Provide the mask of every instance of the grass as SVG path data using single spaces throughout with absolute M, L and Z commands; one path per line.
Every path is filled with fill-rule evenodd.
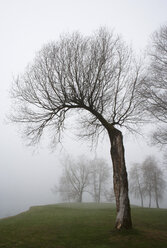
M 151 209 L 135 207 L 132 208 L 133 229 L 128 231 L 116 231 L 113 229 L 115 218 L 115 209 L 113 205 L 105 203 L 101 204 L 86 204 L 62 204 L 34 207 L 27 211 L 16 216 L 0 220 L 0 248 L 113 248 L 126 248 L 167 248 L 167 209 Z

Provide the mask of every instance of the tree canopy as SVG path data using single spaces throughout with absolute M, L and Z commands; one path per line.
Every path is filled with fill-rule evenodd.
M 62 36 L 58 41 L 45 45 L 36 57 L 32 65 L 28 67 L 24 74 L 15 81 L 12 92 L 14 98 L 16 102 L 16 112 L 13 113 L 12 120 L 22 124 L 26 137 L 30 138 L 31 143 L 37 143 L 40 139 L 44 131 L 49 127 L 52 131 L 52 139 L 56 141 L 60 140 L 61 134 L 67 122 L 67 117 L 71 117 L 72 113 L 78 113 L 76 120 L 81 124 L 81 130 L 78 134 L 83 137 L 94 138 L 98 137 L 100 133 L 105 130 L 109 138 L 111 146 L 110 152 L 113 164 L 114 191 L 116 197 L 117 215 L 115 228 L 119 229 L 132 227 L 129 199 L 128 194 L 128 184 L 124 152 L 123 138 L 122 133 L 119 128 L 123 126 L 132 129 L 131 124 L 135 124 L 140 122 L 143 115 L 143 111 L 141 107 L 141 99 L 139 94 L 140 85 L 143 78 L 141 67 L 136 61 L 131 48 L 126 45 L 121 38 L 113 33 L 102 28 L 90 36 L 83 36 L 79 33 L 75 33 Z
M 53 136 L 55 140 L 59 139 L 61 131 L 64 129 L 67 117 L 72 115 L 72 110 L 76 110 L 78 114 L 77 119 L 81 125 L 82 131 L 81 136 L 92 137 L 98 136 L 107 126 L 109 122 L 113 126 L 126 126 L 128 129 L 132 123 L 137 123 L 141 121 L 140 100 L 137 93 L 141 78 L 140 66 L 138 66 L 133 56 L 132 50 L 124 43 L 120 37 L 111 32 L 109 32 L 105 29 L 100 29 L 91 36 L 83 36 L 77 32 L 70 35 L 65 35 L 61 37 L 59 41 L 45 45 L 37 55 L 32 64 L 28 66 L 24 74 L 18 77 L 13 86 L 12 93 L 15 100 L 16 111 L 12 115 L 12 121 L 19 122 L 25 127 L 24 132 L 27 137 L 34 143 L 38 142 L 45 128 L 54 129 Z
M 153 139 L 155 143 L 163 145 L 167 144 L 167 131 L 166 127 L 167 121 L 167 68 L 167 26 L 164 25 L 157 31 L 153 33 L 152 38 L 151 46 L 149 50 L 149 57 L 148 74 L 147 79 L 144 83 L 142 89 L 142 94 L 145 99 L 145 106 L 147 110 L 151 117 L 156 121 L 158 125 L 157 130 L 153 134 Z

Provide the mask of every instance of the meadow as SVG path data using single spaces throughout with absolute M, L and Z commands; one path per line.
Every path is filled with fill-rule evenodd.
M 113 248 L 142 248 L 167 248 L 167 209 L 156 209 L 142 208 L 133 206 L 132 208 L 133 230 L 114 231 L 115 214 L 115 206 L 108 203 L 94 204 L 96 203 L 88 203 L 76 204 L 72 203 L 70 204 L 60 204 L 43 206 L 31 207 L 29 210 L 18 215 L 0 220 L 0 248 Z

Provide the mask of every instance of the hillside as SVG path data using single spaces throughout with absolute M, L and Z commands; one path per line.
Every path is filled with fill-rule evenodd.
M 117 232 L 113 229 L 115 217 L 115 209 L 113 205 L 109 204 L 93 204 L 60 204 L 44 206 L 33 207 L 28 211 L 20 214 L 16 216 L 0 220 L 0 248 L 112 248 L 110 247 L 119 248 L 133 248 L 163 248 L 167 247 L 167 209 L 151 209 L 135 207 L 132 208 L 132 216 L 134 229 L 130 231 L 121 231 Z

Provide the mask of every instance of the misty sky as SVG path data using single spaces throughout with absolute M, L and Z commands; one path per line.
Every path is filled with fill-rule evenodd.
M 25 142 L 21 138 L 18 127 L 7 123 L 6 117 L 10 112 L 11 101 L 9 95 L 10 88 L 14 77 L 23 72 L 27 64 L 32 61 L 36 53 L 46 43 L 58 39 L 60 34 L 78 30 L 84 34 L 89 34 L 101 26 L 106 26 L 117 33 L 121 34 L 126 42 L 132 45 L 136 53 L 142 52 L 147 46 L 152 33 L 167 21 L 167 0 L 0 0 L 0 32 L 1 36 L 0 41 L 0 104 L 0 189 L 0 217 L 11 215 L 24 210 L 33 205 L 55 203 L 57 199 L 51 192 L 51 188 L 53 187 L 61 173 L 61 159 L 68 153 L 77 156 L 84 153 L 91 157 L 100 156 L 106 158 L 110 163 L 108 139 L 105 139 L 99 143 L 96 150 L 90 150 L 89 144 L 79 141 L 70 133 L 57 150 L 51 152 L 46 141 L 44 142 L 34 150 L 34 148 L 26 147 Z M 141 162 L 146 156 L 151 154 L 158 155 L 159 151 L 154 147 L 148 146 L 148 138 L 143 141 L 142 137 L 138 136 L 132 137 L 125 133 L 125 142 L 127 166 L 128 168 L 132 162 Z

